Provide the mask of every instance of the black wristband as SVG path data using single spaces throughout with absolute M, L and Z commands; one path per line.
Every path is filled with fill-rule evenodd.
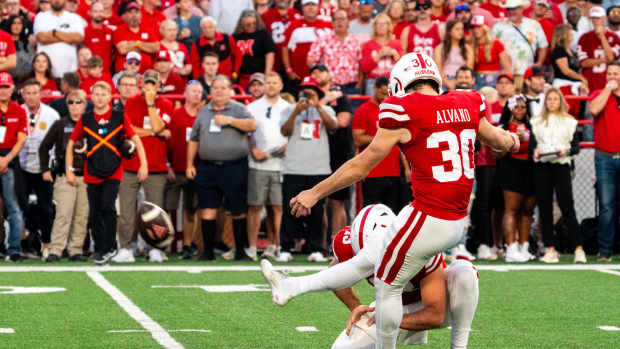
M 52 36 L 55 37 L 56 37 L 56 31 L 58 30 L 54 29 L 52 31 Z

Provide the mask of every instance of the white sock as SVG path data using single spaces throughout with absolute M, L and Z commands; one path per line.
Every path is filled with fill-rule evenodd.
M 474 316 L 477 306 L 479 293 L 477 272 L 469 261 L 461 260 L 457 260 L 452 262 L 447 270 L 447 289 L 449 296 L 449 310 L 451 318 L 451 348 L 456 349 L 467 348 L 468 338 Z
M 391 349 L 396 348 L 397 338 L 400 324 L 403 316 L 402 295 L 403 287 L 389 285 L 376 278 L 375 279 L 376 304 L 375 317 L 377 332 L 377 340 L 375 348 L 380 349 Z
M 374 265 L 368 261 L 364 255 L 358 254 L 351 259 L 345 262 L 337 264 L 320 272 L 309 275 L 298 277 L 291 277 L 284 279 L 285 286 L 293 297 L 304 293 L 334 290 L 338 290 L 350 287 L 367 277 L 373 274 L 374 269 Z

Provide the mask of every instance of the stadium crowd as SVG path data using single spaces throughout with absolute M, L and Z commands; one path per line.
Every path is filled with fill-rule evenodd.
M 487 260 L 559 262 L 560 252 L 574 255 L 574 262 L 586 262 L 583 231 L 575 212 L 571 175 L 580 141 L 594 141 L 598 211 L 598 261 L 611 261 L 617 229 L 620 179 L 620 4 L 611 0 L 466 0 L 235 0 L 234 5 L 221 0 L 33 0 L 0 0 L 0 174 L 2 189 L 0 213 L 9 226 L 0 225 L 0 255 L 13 262 L 36 257 L 52 263 L 66 256 L 72 261 L 86 261 L 91 254 L 95 263 L 133 262 L 144 250 L 136 235 L 136 203 L 143 199 L 166 209 L 181 228 L 181 259 L 213 260 L 218 252 L 226 259 L 257 259 L 259 247 L 264 257 L 291 262 L 293 253 L 307 253 L 310 261 L 327 261 L 332 235 L 343 229 L 362 205 L 384 203 L 396 213 L 411 200 L 410 167 L 397 147 L 356 188 L 342 189 L 314 207 L 309 217 L 297 218 L 291 215 L 287 202 L 298 193 L 315 185 L 372 142 L 378 128 L 379 105 L 387 98 L 390 69 L 407 52 L 423 52 L 435 58 L 447 89 L 476 89 L 487 99 L 487 120 L 519 135 L 522 149 L 509 155 L 479 144 L 470 162 L 475 166 L 476 185 L 470 211 L 469 240 L 452 249 L 452 254 Z M 138 155 L 124 159 L 119 148 L 125 138 L 134 140 Z M 154 249 L 148 253 L 152 261 L 165 261 L 166 252 Z M 449 172 L 461 163 L 439 163 Z M 259 231 L 267 231 L 266 245 L 258 238 Z

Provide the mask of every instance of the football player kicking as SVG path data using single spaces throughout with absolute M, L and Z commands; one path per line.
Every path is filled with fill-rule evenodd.
M 379 129 L 371 144 L 361 153 L 343 165 L 329 177 L 312 188 L 302 192 L 290 201 L 292 213 L 297 216 L 307 215 L 319 199 L 360 180 L 386 156 L 397 144 L 413 168 L 411 177 L 412 189 L 415 201 L 401 210 L 394 225 L 395 233 L 394 238 L 384 246 L 375 268 L 375 279 L 377 339 L 376 348 L 395 348 L 399 327 L 403 318 L 402 291 L 412 278 L 419 273 L 431 257 L 456 245 L 463 236 L 463 229 L 474 178 L 474 143 L 476 138 L 493 148 L 505 151 L 515 151 L 519 149 L 519 140 L 515 134 L 493 126 L 480 115 L 486 110 L 483 97 L 475 91 L 450 91 L 440 94 L 442 80 L 436 64 L 429 56 L 419 53 L 408 53 L 397 62 L 390 75 L 389 97 L 380 106 Z
M 352 312 L 346 328 L 334 342 L 332 349 L 369 349 L 375 346 L 376 330 L 372 305 L 362 305 L 350 286 L 366 278 L 372 286 L 373 278 L 374 264 L 380 254 L 382 245 L 392 239 L 394 230 L 390 228 L 395 218 L 391 210 L 386 206 L 378 204 L 365 207 L 354 220 L 352 227 L 347 227 L 339 232 L 334 239 L 333 248 L 336 259 L 328 269 L 315 274 L 299 277 L 285 277 L 273 269 L 269 261 L 265 260 L 261 263 L 263 275 L 271 286 L 274 303 L 285 306 L 293 297 L 310 292 L 333 290 L 338 297 Z M 430 258 L 419 273 L 408 282 L 403 293 L 402 302 L 405 314 L 400 324 L 397 343 L 412 345 L 427 343 L 427 334 L 429 329 L 451 327 L 451 348 L 466 348 L 470 329 L 478 302 L 478 275 L 474 267 L 468 260 L 460 259 L 454 260 L 446 270 L 442 253 Z

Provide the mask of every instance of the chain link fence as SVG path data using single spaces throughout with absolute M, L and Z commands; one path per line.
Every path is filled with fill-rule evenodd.
M 594 148 L 582 148 L 580 152 L 574 157 L 575 167 L 572 180 L 574 203 L 578 221 L 580 222 L 584 219 L 596 216 L 596 204 L 595 181 Z

